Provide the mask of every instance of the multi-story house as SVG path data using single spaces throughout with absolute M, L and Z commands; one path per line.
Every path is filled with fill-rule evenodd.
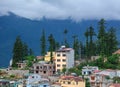
M 85 79 L 84 81 L 81 77 L 71 76 L 64 76 L 60 77 L 60 79 L 58 81 L 59 84 L 60 82 L 61 87 L 85 87 Z
M 34 63 L 31 71 L 35 74 L 40 74 L 42 76 L 50 76 L 54 74 L 55 74 L 55 65 L 53 64 L 51 64 L 43 62 L 38 62 L 40 63 Z
M 109 84 L 113 82 L 112 81 L 108 79 L 109 78 L 105 75 L 93 74 L 94 75 L 90 75 L 89 80 L 90 78 L 90 84 L 91 86 L 89 87 L 108 87 Z
M 43 79 L 40 75 L 36 74 L 33 74 L 29 76 L 26 82 L 26 87 L 50 87 L 50 84 L 48 79 L 44 78 Z
M 60 49 L 56 51 L 55 58 L 55 62 L 56 70 L 57 72 L 61 72 L 63 68 L 64 68 L 68 69 L 73 67 L 74 65 L 74 49 L 70 48 L 66 48 L 65 46 L 61 46 L 61 48 Z

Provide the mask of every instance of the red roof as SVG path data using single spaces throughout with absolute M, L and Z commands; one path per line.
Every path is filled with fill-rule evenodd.
M 109 85 L 115 87 L 120 87 L 120 84 L 116 83 Z
M 78 81 L 82 81 L 84 80 L 80 77 L 72 76 L 62 76 L 61 79 L 64 80 L 71 80 Z

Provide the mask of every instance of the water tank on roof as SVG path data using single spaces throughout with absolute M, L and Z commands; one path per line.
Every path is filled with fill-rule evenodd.
M 64 45 L 60 47 L 63 48 L 61 49 L 65 48 L 65 45 Z

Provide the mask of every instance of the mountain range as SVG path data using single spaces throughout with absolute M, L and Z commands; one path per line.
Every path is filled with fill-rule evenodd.
M 27 43 L 29 47 L 33 49 L 35 55 L 40 55 L 40 39 L 41 33 L 43 29 L 45 30 L 46 38 L 47 41 L 47 37 L 51 34 L 53 34 L 57 42 L 62 42 L 64 38 L 64 34 L 63 33 L 64 29 L 67 29 L 68 31 L 67 35 L 67 39 L 69 42 L 71 46 L 72 44 L 73 39 L 72 36 L 74 35 L 78 35 L 79 40 L 83 42 L 85 42 L 85 40 L 84 33 L 89 26 L 93 26 L 95 30 L 95 32 L 98 32 L 98 24 L 99 20 L 82 20 L 78 22 L 73 21 L 69 19 L 63 20 L 55 20 L 43 18 L 42 20 L 31 20 L 24 18 L 18 16 L 11 13 L 7 16 L 0 16 L 0 67 L 7 67 L 9 64 L 9 62 L 12 57 L 12 51 L 15 40 L 18 35 L 20 35 L 23 42 Z M 119 41 L 120 39 L 120 21 L 116 20 L 110 20 L 106 21 L 106 28 L 107 30 L 112 26 L 116 28 L 116 34 L 118 38 Z

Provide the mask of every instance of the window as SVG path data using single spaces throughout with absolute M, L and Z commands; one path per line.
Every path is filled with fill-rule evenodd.
M 60 59 L 57 59 L 57 62 L 60 62 Z
M 39 69 L 39 66 L 36 66 L 36 69 Z
M 57 57 L 60 57 L 60 54 L 57 54 Z
M 36 71 L 37 74 L 40 72 Z
M 51 69 L 51 66 L 49 66 L 49 69 Z
M 42 69 L 42 66 L 39 67 Z
M 71 84 L 71 82 L 68 82 L 68 84 Z
M 46 71 L 42 72 L 45 74 L 46 74 Z
M 62 54 L 63 57 L 67 56 L 65 55 L 67 54 Z
M 57 64 L 57 67 L 60 67 L 60 64 Z
M 65 81 L 63 81 L 63 84 L 65 84 Z
M 43 87 L 47 87 L 47 85 L 43 85 Z
M 31 77 L 34 78 L 34 76 Z
M 64 67 L 66 67 L 66 64 L 61 65 Z
M 64 62 L 66 62 L 66 59 L 61 60 Z

